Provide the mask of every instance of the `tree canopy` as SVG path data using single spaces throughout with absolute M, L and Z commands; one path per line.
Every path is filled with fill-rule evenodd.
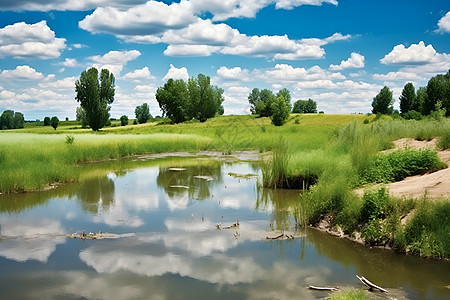
M 99 76 L 97 69 L 93 67 L 81 73 L 80 78 L 75 83 L 76 99 L 84 110 L 86 114 L 87 123 L 91 128 L 92 130 L 97 131 L 108 124 L 110 115 L 109 112 L 110 108 L 109 104 L 112 104 L 114 100 L 115 90 L 115 76 L 106 69 L 102 69 Z
M 297 100 L 294 104 L 292 111 L 294 113 L 317 113 L 317 102 L 311 99 L 307 99 L 309 100 Z
M 279 95 L 274 101 L 272 104 L 272 123 L 276 126 L 283 126 L 289 117 L 290 113 L 290 108 L 287 104 L 285 99 L 284 99 L 283 95 Z
M 15 112 L 12 110 L 4 110 L 0 117 L 0 130 L 5 129 L 14 129 L 23 128 L 24 126 L 24 118 L 23 114 L 19 112 Z
M 442 103 L 442 108 L 446 110 L 446 115 L 450 117 L 450 70 L 445 74 L 439 74 L 431 78 L 428 83 L 426 87 L 426 92 L 427 96 L 423 100 L 423 114 L 427 115 L 434 111 L 439 101 Z
M 150 113 L 149 108 L 147 103 L 143 103 L 142 105 L 136 107 L 135 109 L 135 113 L 136 119 L 138 122 L 138 123 L 143 124 L 145 123 L 152 117 Z M 128 119 L 127 117 L 127 121 L 128 123 Z
M 403 114 L 409 112 L 409 111 L 414 110 L 418 111 L 417 98 L 414 85 L 410 82 L 405 85 L 399 98 L 400 104 L 400 112 Z
M 377 114 L 392 114 L 393 112 L 393 106 L 394 100 L 392 95 L 392 91 L 386 86 L 381 89 L 381 90 L 378 95 L 377 95 L 373 98 L 372 107 L 372 113 Z
M 51 119 L 50 124 L 51 122 L 51 125 L 54 129 L 55 130 L 57 129 L 59 122 L 59 121 L 58 117 L 54 116 Z
M 224 90 L 211 84 L 209 76 L 199 74 L 197 78 L 193 77 L 189 78 L 187 82 L 181 79 L 175 80 L 170 78 L 163 86 L 158 88 L 156 94 L 156 98 L 163 113 L 163 115 L 169 118 L 175 123 L 180 123 L 192 119 L 196 119 L 202 122 L 217 115 L 221 115 L 225 112 L 222 104 L 224 100 L 223 95 Z

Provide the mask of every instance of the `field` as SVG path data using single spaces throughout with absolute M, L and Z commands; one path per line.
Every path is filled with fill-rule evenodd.
M 384 184 L 412 175 L 417 175 L 447 167 L 439 159 L 435 151 L 399 151 L 388 155 L 380 154 L 381 150 L 393 148 L 393 141 L 403 137 L 424 140 L 438 138 L 439 148 L 449 148 L 450 120 L 398 120 L 388 117 L 376 118 L 372 115 L 358 115 L 292 114 L 285 126 L 274 127 L 268 118 L 258 118 L 254 116 L 223 116 L 210 119 L 204 123 L 190 122 L 175 125 L 153 122 L 145 124 L 121 126 L 114 120 L 112 126 L 96 132 L 83 128 L 74 121 L 61 122 L 57 130 L 38 123 L 27 124 L 23 130 L 0 131 L 0 189 L 1 193 L 32 191 L 45 188 L 51 184 L 82 180 L 81 164 L 142 154 L 185 151 L 195 153 L 204 150 L 220 151 L 225 154 L 238 150 L 258 150 L 265 159 L 263 163 L 264 185 L 271 187 L 293 187 L 306 189 L 296 208 L 297 219 L 304 225 L 317 225 L 325 219 L 329 229 L 354 238 L 356 234 L 361 234 L 363 243 L 379 246 L 386 246 L 428 257 L 450 258 L 450 219 L 450 202 L 446 199 L 428 199 L 426 193 L 419 199 L 392 198 L 384 185 L 366 190 L 361 198 L 353 190 L 364 185 L 378 182 Z

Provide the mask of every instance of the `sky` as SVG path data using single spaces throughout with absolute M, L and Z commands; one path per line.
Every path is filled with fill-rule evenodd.
M 290 89 L 293 101 L 310 98 L 316 101 L 318 109 L 328 114 L 369 113 L 373 99 L 385 85 L 393 91 L 395 101 L 394 108 L 399 108 L 398 98 L 406 82 L 412 82 L 416 88 L 426 85 L 429 79 L 437 74 L 445 74 L 450 68 L 450 1 L 446 0 L 185 0 L 178 1 L 115 0 L 0 0 L 0 112 L 9 109 L 23 113 L 26 120 L 42 119 L 46 116 L 74 119 L 78 103 L 75 98 L 75 83 L 82 71 L 92 67 L 109 69 L 116 77 L 116 96 L 111 108 L 111 117 L 118 118 L 124 114 L 134 119 L 134 107 L 148 102 L 152 116 L 162 115 L 155 97 L 156 89 L 164 84 L 169 78 L 180 79 L 195 77 L 200 73 L 211 76 L 211 83 L 224 89 L 224 102 L 225 114 L 250 114 L 247 96 L 253 88 L 267 88 L 276 92 L 283 88 Z

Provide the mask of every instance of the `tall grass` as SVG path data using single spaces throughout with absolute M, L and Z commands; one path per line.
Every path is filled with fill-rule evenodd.
M 328 300 L 367 300 L 371 299 L 371 298 L 367 291 L 363 290 L 359 290 L 352 288 L 349 289 L 340 291 L 332 293 L 329 297 L 325 298 Z

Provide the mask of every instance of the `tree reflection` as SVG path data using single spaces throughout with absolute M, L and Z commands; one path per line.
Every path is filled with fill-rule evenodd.
M 222 180 L 221 162 L 217 161 L 199 161 L 196 165 L 183 167 L 184 166 L 178 166 L 179 168 L 160 167 L 157 179 L 157 185 L 164 189 L 170 199 L 174 199 L 189 198 L 185 200 L 203 200 L 211 198 L 211 188 L 216 185 L 222 183 L 223 179 Z
M 269 211 L 271 215 L 270 225 L 272 230 L 279 230 L 283 231 L 288 230 L 299 223 L 298 217 L 298 213 L 300 209 L 299 196 L 301 192 L 300 190 L 274 189 L 265 188 L 258 186 L 257 193 L 256 211 Z
M 115 188 L 114 181 L 106 176 L 99 178 L 91 179 L 84 182 L 80 189 L 76 194 L 81 203 L 83 210 L 93 213 L 98 213 L 100 208 L 104 210 L 108 209 L 114 202 L 115 198 Z

